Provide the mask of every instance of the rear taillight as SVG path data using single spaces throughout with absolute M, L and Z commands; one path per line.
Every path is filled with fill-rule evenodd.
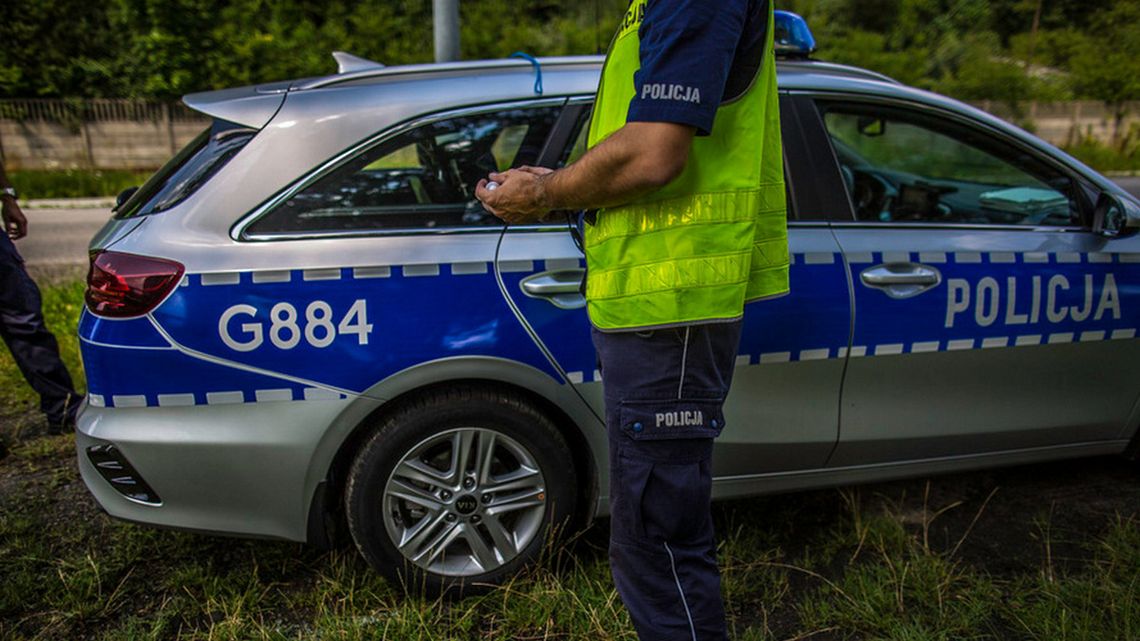
M 118 318 L 141 316 L 154 309 L 180 281 L 185 267 L 178 262 L 118 252 L 103 251 L 91 254 L 91 264 L 87 280 L 86 303 L 89 310 L 99 316 Z

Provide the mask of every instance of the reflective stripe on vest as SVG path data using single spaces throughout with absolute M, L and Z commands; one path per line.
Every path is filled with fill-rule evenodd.
M 739 318 L 747 301 L 779 295 L 788 292 L 788 255 L 785 195 L 773 45 L 774 29 L 773 7 L 769 0 L 765 56 L 755 80 L 743 96 L 719 106 L 711 136 L 695 137 L 683 174 L 662 189 L 632 204 L 600 210 L 594 225 L 586 226 L 585 243 L 588 272 L 586 295 L 591 322 L 602 331 L 669 326 Z M 589 132 L 590 148 L 624 126 L 635 88 L 633 78 L 640 65 L 638 29 L 645 12 L 645 0 L 633 0 L 609 52 L 602 75 Z

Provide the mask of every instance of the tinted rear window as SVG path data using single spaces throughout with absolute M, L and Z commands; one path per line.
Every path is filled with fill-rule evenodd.
M 160 213 L 178 205 L 200 188 L 246 145 L 256 134 L 258 130 L 219 120 L 197 136 L 144 184 L 115 214 L 115 218 L 127 218 Z

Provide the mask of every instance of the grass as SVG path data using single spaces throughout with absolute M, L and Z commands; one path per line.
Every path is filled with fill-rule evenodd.
M 731 502 L 715 507 L 723 588 L 732 639 L 749 641 L 878 639 L 889 640 L 1140 641 L 1140 470 L 1133 464 L 1101 459 Z M 636 638 L 608 574 L 604 521 L 578 537 L 562 553 L 551 553 L 538 567 L 487 594 L 450 602 L 411 598 L 369 569 L 351 546 L 327 552 L 294 543 L 242 540 L 166 531 L 114 521 L 99 512 L 77 477 L 70 436 L 32 438 L 20 432 L 35 422 L 34 401 L 6 352 L 0 354 L 0 430 L 11 451 L 0 463 L 0 639 L 212 640 L 629 640 Z M 80 376 L 74 335 L 81 285 L 45 286 L 45 312 L 73 372 Z
M 70 170 L 17 170 L 9 172 L 9 179 L 16 187 L 23 199 L 42 199 L 96 197 L 114 197 L 128 187 L 142 185 L 152 172 L 148 171 L 68 169 Z
M 48 326 L 58 341 L 61 355 L 80 392 L 85 392 L 84 379 L 77 335 L 78 320 L 83 304 L 84 283 L 75 281 L 41 286 L 44 316 Z M 40 417 L 34 410 L 38 409 L 39 400 L 37 395 L 27 386 L 6 349 L 0 350 L 0 427 L 0 435 L 17 435 L 38 425 Z
M 1063 148 L 1065 151 L 1100 172 L 1127 173 L 1133 173 L 1140 172 L 1140 147 L 1134 139 L 1130 136 L 1123 149 L 1102 143 L 1094 139 L 1086 139 L 1077 144 Z
M 1012 622 L 1028 639 L 1046 641 L 1081 641 L 1103 639 L 1140 639 L 1140 525 L 1135 516 L 1117 519 L 1106 535 L 1091 546 L 1092 562 L 1088 571 L 1077 573 L 1054 573 L 1051 568 L 1037 576 L 1023 579 L 1017 582 L 1018 589 L 1010 603 L 1009 615 Z

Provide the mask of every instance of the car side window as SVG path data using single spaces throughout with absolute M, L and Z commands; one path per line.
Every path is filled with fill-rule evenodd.
M 477 182 L 489 173 L 535 162 L 560 112 L 559 106 L 510 109 L 443 119 L 419 127 L 362 152 L 297 193 L 248 227 L 246 234 L 262 234 L 370 230 L 463 228 L 501 225 L 501 221 L 486 212 L 473 195 Z
M 576 133 L 570 139 L 568 146 L 564 149 L 559 162 L 559 167 L 564 167 L 578 161 L 588 150 L 588 142 L 589 126 L 592 112 L 592 108 L 585 110 L 578 120 Z M 787 175 L 787 168 L 785 164 L 786 201 L 789 220 L 795 220 L 794 209 L 794 201 L 791 191 L 791 182 Z
M 566 166 L 578 161 L 586 152 L 588 148 L 588 138 L 590 121 L 592 116 L 592 107 L 583 112 L 578 121 L 576 134 L 570 138 L 571 143 L 563 152 L 560 162 L 560 167 Z
M 1047 226 L 1081 226 L 1083 219 L 1083 200 L 1074 180 L 1034 157 L 989 134 L 946 119 L 906 109 L 880 106 L 822 103 L 823 117 L 858 221 Z

